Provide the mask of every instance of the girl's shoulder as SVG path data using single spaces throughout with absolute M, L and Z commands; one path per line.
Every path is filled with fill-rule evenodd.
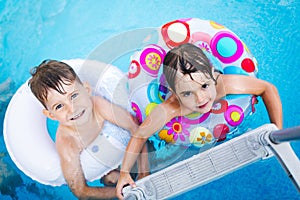
M 181 106 L 181 104 L 179 100 L 175 94 L 172 94 L 167 100 L 157 106 L 161 106 L 161 109 L 168 113 L 170 120 L 175 117 L 180 116 L 186 115 L 191 113 L 191 111 L 186 108 Z
M 171 112 L 171 110 L 176 109 L 180 107 L 180 103 L 178 99 L 175 94 L 172 94 L 168 99 L 160 104 L 159 105 L 164 108 L 169 109 Z

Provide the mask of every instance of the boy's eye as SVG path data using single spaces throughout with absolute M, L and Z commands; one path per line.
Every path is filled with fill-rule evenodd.
M 203 90 L 204 89 L 208 88 L 209 84 L 206 83 L 202 85 Z
M 55 108 L 55 110 L 58 110 L 62 108 L 64 106 L 62 104 L 58 104 Z
M 71 99 L 73 100 L 74 99 L 78 96 L 78 93 L 75 93 L 71 95 Z

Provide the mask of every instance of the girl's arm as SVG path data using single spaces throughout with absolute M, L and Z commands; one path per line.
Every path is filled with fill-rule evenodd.
M 180 104 L 174 104 L 174 98 L 169 99 L 163 103 L 159 105 L 149 114 L 145 120 L 139 127 L 136 132 L 130 140 L 126 150 L 122 165 L 121 171 L 116 190 L 118 198 L 122 199 L 122 189 L 125 185 L 129 184 L 134 187 L 135 185 L 129 173 L 138 156 L 141 151 L 143 146 L 149 137 L 153 135 L 157 131 L 162 128 L 165 124 L 178 114 L 180 109 L 178 106 Z
M 272 123 L 276 124 L 279 129 L 282 129 L 283 125 L 282 112 L 282 106 L 280 98 L 277 90 L 275 86 L 268 82 L 253 77 L 237 75 L 222 75 L 220 81 L 224 81 L 219 86 L 223 86 L 226 94 L 251 94 L 261 96 L 268 112 L 269 118 Z M 218 82 L 219 85 L 219 79 Z
M 150 174 L 149 163 L 148 156 L 148 152 L 147 143 L 145 143 L 141 151 L 141 153 L 138 160 L 138 176 L 137 178 L 138 180 L 147 176 Z

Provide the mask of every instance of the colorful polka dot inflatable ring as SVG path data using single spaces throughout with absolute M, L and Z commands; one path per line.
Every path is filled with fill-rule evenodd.
M 257 64 L 255 59 L 249 51 L 245 44 L 231 31 L 225 27 L 212 21 L 191 18 L 176 20 L 168 23 L 162 26 L 159 30 L 159 39 L 157 44 L 148 45 L 140 51 L 134 53 L 131 58 L 131 63 L 128 70 L 130 100 L 132 108 L 141 123 L 156 105 L 160 104 L 170 96 L 166 81 L 162 73 L 162 65 L 164 57 L 169 50 L 181 44 L 187 43 L 191 43 L 201 48 L 207 56 L 214 67 L 224 74 L 237 74 L 256 77 L 257 71 Z M 232 137 L 239 126 L 243 122 L 244 118 L 255 111 L 253 106 L 256 102 L 256 98 L 251 95 L 229 95 L 214 104 L 210 112 L 202 114 L 198 113 L 193 113 L 187 116 L 181 116 L 174 118 L 165 125 L 155 136 L 167 143 L 182 144 L 187 146 L 191 145 L 198 147 L 208 146 Z

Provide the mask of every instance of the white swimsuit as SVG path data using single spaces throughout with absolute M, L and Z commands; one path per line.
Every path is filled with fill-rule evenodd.
M 92 181 L 100 178 L 105 175 L 112 170 L 118 167 L 122 162 L 125 150 L 130 138 L 130 134 L 128 131 L 120 129 L 120 128 L 108 122 L 105 121 L 103 129 L 99 135 L 81 154 L 81 163 L 84 173 L 86 180 Z

